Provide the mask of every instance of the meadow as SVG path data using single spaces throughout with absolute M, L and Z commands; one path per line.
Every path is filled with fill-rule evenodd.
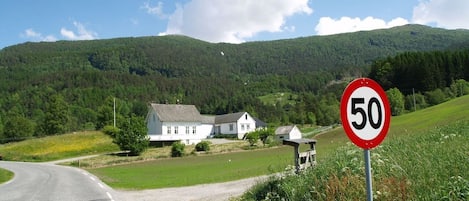
M 87 155 L 99 154 L 119 151 L 118 146 L 112 143 L 112 139 L 101 132 L 95 131 L 86 131 L 80 132 L 54 136 L 51 136 L 29 140 L 19 142 L 0 145 L 0 153 L 3 157 L 3 160 L 38 162 L 50 161 Z

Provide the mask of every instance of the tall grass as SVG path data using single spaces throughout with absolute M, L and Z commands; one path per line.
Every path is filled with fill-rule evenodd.
M 469 200 L 469 145 L 469 121 L 465 120 L 410 135 L 405 135 L 385 142 L 371 151 L 372 172 L 373 180 L 373 197 L 378 200 Z M 298 175 L 287 173 L 280 177 L 271 178 L 268 182 L 259 184 L 248 192 L 243 195 L 242 200 L 366 200 L 364 170 L 363 151 L 350 143 L 348 145 L 340 147 L 324 161 L 320 161 L 316 167 Z
M 0 145 L 0 152 L 5 160 L 20 161 L 30 161 L 34 162 L 49 161 L 66 158 L 101 153 L 115 151 L 119 150 L 117 146 L 113 144 L 111 138 L 101 132 L 94 131 L 92 132 L 81 132 L 47 137 L 30 140 L 19 142 Z

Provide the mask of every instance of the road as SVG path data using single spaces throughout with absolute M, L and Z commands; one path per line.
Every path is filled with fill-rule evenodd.
M 14 178 L 8 182 L 0 185 L 0 201 L 61 201 L 65 200 L 72 201 L 89 201 L 93 200 L 106 201 L 121 200 L 113 196 L 117 193 L 112 189 L 104 184 L 94 176 L 82 170 L 76 168 L 56 165 L 48 163 L 37 163 L 15 162 L 0 161 L 0 167 L 11 171 L 15 173 Z

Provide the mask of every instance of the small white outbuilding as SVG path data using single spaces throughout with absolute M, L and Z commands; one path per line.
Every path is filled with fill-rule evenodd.
M 275 138 L 280 141 L 285 140 L 302 139 L 302 134 L 301 132 L 296 125 L 290 125 L 288 126 L 284 126 L 278 127 L 275 131 Z

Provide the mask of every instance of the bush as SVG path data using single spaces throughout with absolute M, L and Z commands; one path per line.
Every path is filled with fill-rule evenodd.
M 102 132 L 114 138 L 119 132 L 119 128 L 109 125 L 106 125 L 102 130 Z
M 251 132 L 246 134 L 246 138 L 250 144 L 250 146 L 254 146 L 257 142 L 259 139 L 259 132 Z
M 180 157 L 184 156 L 185 152 L 184 150 L 185 148 L 185 144 L 184 144 L 179 141 L 177 141 L 172 144 L 171 152 L 171 156 L 174 157 Z
M 208 141 L 202 141 L 198 143 L 197 143 L 195 147 L 195 150 L 198 151 L 209 151 L 210 149 L 210 142 Z
M 147 128 L 145 122 L 143 118 L 132 115 L 128 121 L 123 122 L 122 127 L 118 132 L 113 138 L 113 142 L 119 146 L 121 150 L 128 150 L 131 155 L 139 155 L 147 149 L 149 145 L 149 139 L 147 133 Z

